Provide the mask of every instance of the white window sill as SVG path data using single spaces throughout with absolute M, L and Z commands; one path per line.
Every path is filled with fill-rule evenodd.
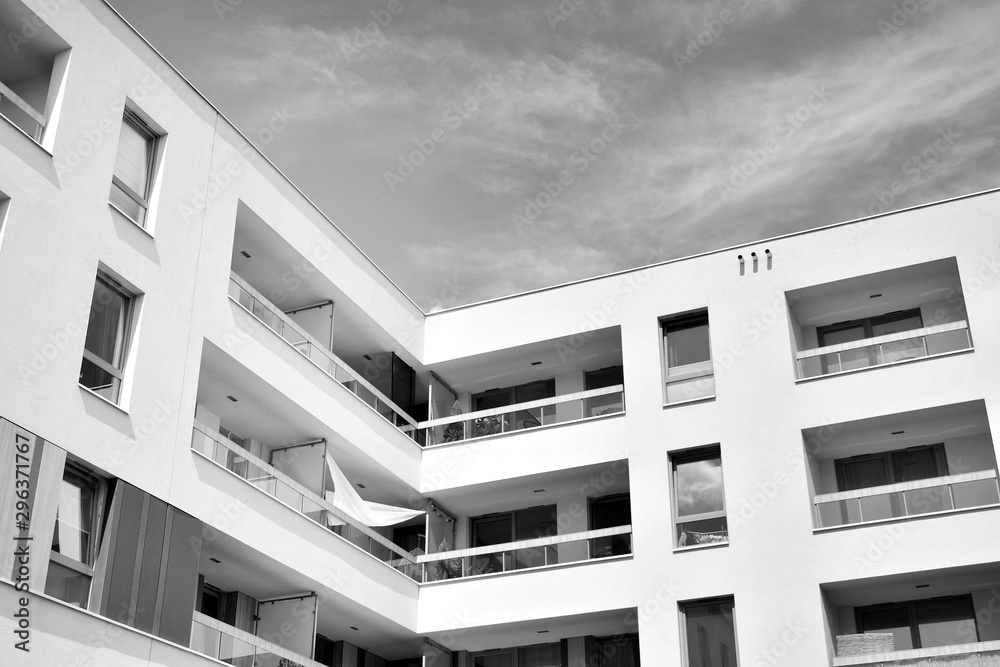
M 81 384 L 78 384 L 79 388 L 88 394 L 96 398 L 126 415 L 129 415 L 129 411 L 87 387 Z
M 729 546 L 730 542 L 728 540 L 724 542 L 719 542 L 702 544 L 688 545 L 680 547 L 675 547 L 673 550 L 674 553 L 678 553 L 690 551 L 694 551 L 706 549 L 711 549 L 725 547 Z
M 714 401 L 716 398 L 716 393 L 709 396 L 701 397 L 666 403 L 662 404 L 664 409 L 673 407 L 698 403 Z
M 125 219 L 131 223 L 140 230 L 146 234 L 151 238 L 155 239 L 154 234 L 136 221 L 129 215 L 114 203 L 110 201 L 108 203 L 109 207 L 121 215 Z

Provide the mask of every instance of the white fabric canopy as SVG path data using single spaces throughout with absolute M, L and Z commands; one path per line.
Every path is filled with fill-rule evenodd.
M 394 525 L 424 514 L 425 510 L 413 510 L 363 500 L 328 452 L 326 456 L 327 467 L 333 483 L 333 491 L 326 491 L 325 496 L 327 500 L 350 517 L 369 527 Z M 329 525 L 336 525 L 342 523 L 334 517 L 328 517 Z

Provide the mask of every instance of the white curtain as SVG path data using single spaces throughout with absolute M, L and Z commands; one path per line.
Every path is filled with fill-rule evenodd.
M 394 525 L 424 514 L 424 510 L 414 510 L 363 500 L 328 452 L 326 458 L 327 468 L 333 481 L 333 491 L 326 491 L 325 496 L 327 500 L 350 517 L 369 527 Z M 342 523 L 332 517 L 331 525 Z

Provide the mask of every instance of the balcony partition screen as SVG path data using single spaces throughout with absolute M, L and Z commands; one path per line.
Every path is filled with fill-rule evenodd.
M 111 504 L 107 532 L 95 569 L 93 606 L 98 613 L 119 622 L 185 646 L 189 645 L 192 617 L 198 585 L 198 569 L 202 527 L 201 522 L 141 490 L 119 480 Z

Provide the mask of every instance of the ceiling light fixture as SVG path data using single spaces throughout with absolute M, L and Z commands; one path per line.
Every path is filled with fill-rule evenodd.
M 879 298 L 883 296 L 883 294 L 882 293 L 879 293 L 875 294 L 869 295 L 869 298 L 875 299 L 873 298 Z
M 905 433 L 905 430 L 901 430 L 899 431 L 895 431 L 891 432 L 891 435 L 900 435 Z
M 533 366 L 541 365 L 542 363 L 542 361 L 534 361 L 530 363 Z
M 217 564 L 222 562 L 220 560 L 214 557 L 210 557 L 209 560 L 212 562 Z
M 239 400 L 232 395 L 227 395 L 227 398 L 231 401 L 235 403 L 236 402 Z
M 239 252 L 242 255 L 246 258 L 251 258 L 251 256 L 247 251 L 243 250 Z

